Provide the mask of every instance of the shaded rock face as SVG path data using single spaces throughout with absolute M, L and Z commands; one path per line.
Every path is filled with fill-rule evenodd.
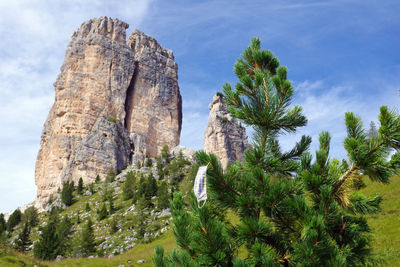
M 128 91 L 126 110 L 125 125 L 128 131 L 137 133 L 146 137 L 146 150 L 148 155 L 155 156 L 160 152 L 160 148 L 166 144 L 172 147 L 178 144 L 176 137 L 180 135 L 182 120 L 182 114 L 181 109 L 177 109 L 177 106 L 181 107 L 181 99 L 177 79 L 177 67 L 171 50 L 167 50 L 160 46 L 155 39 L 140 32 L 141 31 L 135 30 L 128 39 L 128 45 L 133 51 L 135 60 L 138 64 Z
M 160 46 L 155 39 L 135 30 L 127 40 L 126 31 L 128 24 L 117 19 L 102 17 L 84 22 L 73 35 L 67 49 L 61 71 L 55 83 L 55 101 L 50 111 L 42 132 L 41 145 L 36 164 L 35 177 L 37 192 L 36 206 L 41 209 L 46 205 L 48 200 L 67 179 L 77 182 L 81 176 L 85 183 L 93 181 L 98 173 L 103 179 L 110 167 L 120 170 L 133 161 L 143 159 L 145 155 L 157 156 L 163 145 L 175 146 L 179 144 L 182 116 L 182 103 L 177 80 L 177 68 L 172 52 Z
M 205 131 L 203 148 L 205 152 L 215 154 L 220 160 L 225 169 L 228 163 L 228 162 L 241 161 L 243 158 L 244 151 L 249 147 L 245 128 L 240 125 L 237 120 L 229 114 L 226 103 L 224 101 L 223 97 L 215 95 L 209 106 L 210 113 L 207 127 Z

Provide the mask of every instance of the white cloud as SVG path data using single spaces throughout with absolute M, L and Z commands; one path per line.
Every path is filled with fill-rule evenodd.
M 318 146 L 318 136 L 321 131 L 329 131 L 332 137 L 330 157 L 346 158 L 346 153 L 343 147 L 343 141 L 346 135 L 346 131 L 344 123 L 344 113 L 350 111 L 362 117 L 365 129 L 368 128 L 371 121 L 377 122 L 380 106 L 385 105 L 394 108 L 398 102 L 398 90 L 394 84 L 386 84 L 382 79 L 378 83 L 383 87 L 380 94 L 367 94 L 348 85 L 326 86 L 323 81 L 305 81 L 294 85 L 297 91 L 296 96 L 293 103 L 303 107 L 304 114 L 308 120 L 307 126 L 300 128 L 297 134 L 292 136 L 283 136 L 281 140 L 283 148 L 288 149 L 292 147 L 296 141 L 298 141 L 301 135 L 308 135 L 312 137 L 313 141 L 310 153 L 314 153 Z

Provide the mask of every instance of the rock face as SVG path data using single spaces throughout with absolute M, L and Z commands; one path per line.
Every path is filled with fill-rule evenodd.
M 236 118 L 232 117 L 227 110 L 227 106 L 222 96 L 215 95 L 209 106 L 210 113 L 207 127 L 205 131 L 203 148 L 205 152 L 215 154 L 220 160 L 224 169 L 229 162 L 239 161 L 243 160 L 243 153 L 249 146 L 245 128 L 240 125 L 239 124 Z
M 71 180 L 77 182 L 81 176 L 85 183 L 91 182 L 98 174 L 103 178 L 111 167 L 119 171 L 134 160 L 143 159 L 145 155 L 157 156 L 164 144 L 174 147 L 179 144 L 182 116 L 182 103 L 177 78 L 177 67 L 172 52 L 160 46 L 155 39 L 136 30 L 126 39 L 126 31 L 128 24 L 117 19 L 102 17 L 84 22 L 73 35 L 67 49 L 61 71 L 55 83 L 55 101 L 45 122 L 41 140 L 41 145 L 36 164 L 35 175 L 37 190 L 36 206 L 41 209 L 47 204 L 47 200 L 54 194 L 64 181 Z

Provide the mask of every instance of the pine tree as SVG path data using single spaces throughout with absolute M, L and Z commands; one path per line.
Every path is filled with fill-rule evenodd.
M 91 210 L 89 203 L 87 202 L 85 207 L 85 211 L 88 212 L 92 211 Z
M 127 174 L 126 179 L 124 183 L 122 188 L 122 192 L 123 200 L 127 200 L 132 198 L 136 190 L 136 177 L 134 173 L 135 172 L 129 171 Z
M 18 235 L 16 243 L 16 249 L 22 252 L 25 252 L 27 247 L 31 244 L 30 237 L 30 226 L 28 222 L 25 222 L 24 227 L 21 233 Z
M 100 182 L 100 177 L 98 174 L 95 178 L 95 182 L 97 183 Z
M 232 115 L 254 130 L 254 145 L 246 151 L 243 163 L 237 162 L 231 165 L 224 171 L 216 156 L 200 151 L 195 155 L 201 165 L 208 165 L 207 176 L 208 201 L 199 209 L 196 199 L 192 197 L 190 213 L 184 205 L 181 193 L 175 193 L 171 207 L 176 241 L 181 249 L 173 251 L 171 255 L 165 255 L 162 248 L 156 247 L 155 266 L 179 266 L 183 262 L 188 266 L 363 266 L 373 261 L 370 248 L 370 229 L 363 215 L 378 212 L 381 198 L 377 196 L 368 197 L 354 191 L 350 185 L 353 179 L 364 174 L 372 180 L 386 183 L 399 169 L 400 157 L 397 152 L 388 161 L 389 152 L 400 147 L 400 115 L 384 106 L 380 110 L 379 120 L 380 126 L 377 136 L 368 138 L 360 118 L 349 111 L 345 115 L 347 134 L 344 144 L 350 165 L 342 164 L 337 160 L 329 157 L 331 135 L 327 131 L 319 134 L 319 149 L 315 152 L 315 161 L 307 151 L 312 139 L 304 135 L 290 151 L 283 152 L 279 144 L 279 135 L 293 133 L 307 122 L 300 107 L 291 105 L 294 90 L 287 76 L 286 68 L 282 66 L 272 52 L 260 49 L 260 39 L 252 39 L 250 46 L 246 48 L 233 69 L 239 80 L 233 91 L 229 83 L 223 86 L 224 98 Z M 223 219 L 213 209 L 213 205 L 221 212 L 233 212 L 240 221 L 236 226 Z M 247 249 L 248 255 L 245 259 L 238 258 L 237 251 L 242 246 Z
M 58 212 L 55 208 L 50 212 L 49 219 L 47 225 L 43 227 L 38 242 L 35 243 L 34 250 L 34 257 L 44 260 L 54 259 L 58 255 L 64 255 L 69 246 L 69 237 L 71 229 L 71 224 L 68 218 L 66 216 L 60 224 L 58 216 Z
M 161 156 L 157 156 L 159 157 L 156 157 L 156 165 L 158 176 L 159 174 L 159 179 L 162 180 L 165 174 L 164 173 L 164 164 L 163 164 Z
M 368 138 L 370 138 L 370 139 L 374 137 L 377 137 L 378 135 L 378 134 L 375 122 L 373 121 L 370 122 L 370 126 L 367 136 L 368 134 Z
M 82 177 L 80 177 L 78 183 L 77 190 L 77 194 L 80 195 L 82 194 L 83 190 L 83 181 Z
M 145 165 L 145 167 L 150 167 L 148 168 L 152 167 L 153 162 L 152 161 L 150 157 L 148 156 L 146 156 Z
M 57 255 L 58 239 L 56 233 L 56 224 L 54 221 L 50 221 L 43 229 L 38 242 L 36 244 L 35 242 L 34 251 L 34 255 L 35 257 L 43 260 L 54 259 Z
M 23 221 L 28 223 L 30 227 L 35 227 L 39 222 L 38 213 L 37 209 L 34 206 L 30 206 L 24 211 L 23 216 Z
M 7 225 L 4 218 L 4 214 L 2 213 L 0 213 L 0 236 L 6 229 Z
M 96 251 L 95 247 L 94 232 L 92 225 L 93 225 L 92 221 L 89 218 L 83 230 L 82 229 L 81 240 L 81 248 L 82 252 L 88 255 Z
M 61 199 L 63 203 L 67 206 L 71 206 L 73 203 L 73 199 L 74 183 L 72 182 L 67 181 L 63 183 L 63 185 L 61 195 Z
M 8 219 L 7 224 L 7 230 L 8 232 L 12 232 L 15 226 L 16 226 L 21 222 L 22 214 L 20 210 L 18 209 L 16 209 L 10 216 Z
M 166 182 L 164 181 L 163 181 L 158 189 L 158 196 L 157 205 L 159 209 L 165 209 L 169 207 L 169 201 L 168 186 Z
M 58 240 L 59 240 L 58 251 L 58 255 L 64 255 L 70 246 L 70 237 L 72 226 L 72 224 L 70 220 L 66 215 L 62 220 L 57 226 L 56 232 Z
M 145 194 L 147 186 L 147 182 L 143 175 L 141 175 L 139 182 L 137 196 L 138 194 L 138 198 L 139 198 L 143 195 Z
M 152 202 L 148 199 L 144 196 L 146 195 L 143 195 L 138 199 L 137 204 L 137 210 L 141 211 L 152 206 Z
M 108 213 L 107 208 L 105 203 L 104 202 L 98 214 L 98 219 L 99 221 L 105 219 L 108 215 Z
M 114 213 L 115 212 L 115 208 L 113 200 L 113 198 L 111 198 L 108 200 L 109 204 L 109 213 L 110 215 Z
M 150 200 L 151 198 L 157 194 L 158 186 L 157 187 L 157 182 L 155 179 L 153 174 L 151 172 L 148 177 L 145 189 L 145 197 Z
M 114 189 L 110 184 L 108 180 L 106 180 L 103 182 L 102 193 L 101 191 L 102 201 L 106 201 L 113 197 Z

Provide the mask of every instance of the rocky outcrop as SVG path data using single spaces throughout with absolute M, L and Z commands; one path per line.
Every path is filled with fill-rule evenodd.
M 183 157 L 188 160 L 193 161 L 195 160 L 195 155 L 196 151 L 190 148 L 184 146 L 178 145 L 171 150 L 171 154 L 175 155 L 176 156 L 182 153 Z
M 203 148 L 205 152 L 215 154 L 220 160 L 224 168 L 227 166 L 228 162 L 241 161 L 243 158 L 244 151 L 249 147 L 245 128 L 240 125 L 236 118 L 232 117 L 227 110 L 227 106 L 222 96 L 215 95 L 209 106 L 210 113 L 207 127 L 205 131 Z
M 146 138 L 146 151 L 148 155 L 155 156 L 159 153 L 161 148 L 166 144 L 173 147 L 179 144 L 179 139 L 182 121 L 182 113 L 180 108 L 182 103 L 177 80 L 177 65 L 171 50 L 167 50 L 160 46 L 154 38 L 148 36 L 137 30 L 135 30 L 128 39 L 128 45 L 133 52 L 137 67 L 130 85 L 128 92 L 126 110 L 125 125 L 128 131 L 140 134 Z
M 177 80 L 177 68 L 172 52 L 160 46 L 155 39 L 139 31 L 135 30 L 127 40 L 126 31 L 128 24 L 117 19 L 102 17 L 84 22 L 73 35 L 67 49 L 61 71 L 55 83 L 55 101 L 45 122 L 41 140 L 41 145 L 36 164 L 35 179 L 38 188 L 36 203 L 37 208 L 43 208 L 50 196 L 54 194 L 64 181 L 69 180 L 77 181 L 81 176 L 86 183 L 94 180 L 98 173 L 103 178 L 110 167 L 120 170 L 134 160 L 142 160 L 146 155 L 157 156 L 164 144 L 173 147 L 179 144 L 182 116 L 182 103 Z

